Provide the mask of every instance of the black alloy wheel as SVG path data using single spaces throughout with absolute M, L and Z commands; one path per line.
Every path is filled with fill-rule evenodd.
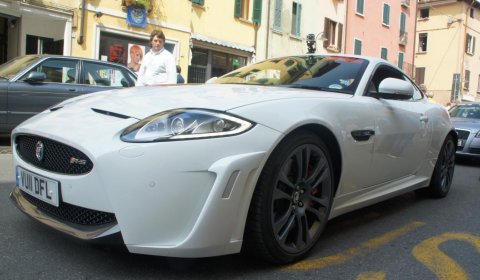
M 431 196 L 437 198 L 441 198 L 445 197 L 448 193 L 452 184 L 455 165 L 455 159 L 456 147 L 454 142 L 452 136 L 449 135 L 445 140 L 440 151 L 435 167 L 429 187 L 429 191 Z
M 294 261 L 304 256 L 318 240 L 327 222 L 333 198 L 334 186 L 332 163 L 327 148 L 321 139 L 313 133 L 303 132 L 296 135 L 287 137 L 274 151 L 264 167 L 252 199 L 244 242 L 246 250 L 270 262 L 277 263 L 286 263 Z

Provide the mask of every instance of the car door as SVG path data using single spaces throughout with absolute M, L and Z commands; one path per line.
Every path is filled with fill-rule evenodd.
M 404 178 L 410 175 L 414 175 L 424 161 L 426 156 L 428 146 L 431 140 L 432 128 L 427 115 L 427 105 L 423 95 L 416 85 L 409 80 L 403 73 L 394 68 L 387 65 L 383 65 L 378 67 L 371 79 L 370 90 L 376 91 L 381 81 L 386 78 L 395 78 L 404 80 L 412 83 L 415 92 L 413 98 L 408 100 L 396 100 L 377 98 L 371 97 L 370 101 L 372 108 L 372 112 L 375 116 L 375 135 L 372 166 L 373 171 L 370 177 L 370 185 L 376 185 L 399 179 Z
M 10 83 L 8 91 L 8 106 L 7 121 L 9 125 L 13 127 L 30 117 L 66 99 L 77 96 L 82 93 L 82 85 L 77 84 L 78 76 L 78 60 L 74 59 L 54 58 L 48 58 L 35 65 L 21 77 Z M 46 79 L 40 82 L 26 82 L 27 77 L 32 71 L 45 73 Z
M 133 75 L 131 74 L 124 68 L 119 65 L 116 65 L 99 62 L 90 61 L 84 60 L 83 63 L 82 79 L 84 84 L 86 85 L 84 89 L 86 93 L 125 87 L 131 87 L 135 85 L 135 80 Z

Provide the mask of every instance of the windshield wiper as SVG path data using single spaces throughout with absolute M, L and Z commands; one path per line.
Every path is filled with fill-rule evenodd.
M 282 87 L 295 88 L 306 89 L 315 90 L 319 90 L 326 91 L 331 90 L 331 89 L 323 87 L 317 86 L 306 85 L 300 84 L 289 84 L 285 85 L 281 85 Z

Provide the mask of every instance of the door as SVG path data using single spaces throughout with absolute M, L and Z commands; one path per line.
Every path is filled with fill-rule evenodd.
M 372 78 L 370 90 L 377 90 L 381 81 L 386 78 L 395 78 L 404 80 L 410 82 L 414 87 L 415 92 L 413 98 L 409 100 L 391 100 L 371 98 L 370 102 L 372 106 L 375 117 L 375 135 L 372 168 L 373 172 L 370 179 L 372 185 L 382 184 L 392 180 L 403 178 L 414 174 L 424 162 L 430 141 L 432 132 L 432 127 L 429 122 L 424 98 L 417 86 L 410 81 L 403 73 L 389 66 L 381 66 L 376 71 Z
M 78 60 L 70 59 L 50 58 L 40 62 L 19 79 L 10 83 L 8 94 L 8 106 L 7 121 L 9 125 L 13 127 L 32 116 L 66 99 L 77 96 L 82 93 L 82 85 L 78 84 Z M 25 81 L 28 75 L 31 71 L 42 72 L 46 74 L 46 80 L 34 83 Z

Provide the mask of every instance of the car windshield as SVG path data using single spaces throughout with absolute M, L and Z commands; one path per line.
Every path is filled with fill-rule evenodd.
M 459 105 L 452 108 L 449 112 L 451 117 L 458 118 L 480 119 L 480 104 L 467 104 L 463 105 Z
M 21 56 L 13 59 L 1 65 L 0 66 L 0 76 L 1 78 L 10 79 L 17 75 L 17 73 L 18 73 L 33 64 L 41 58 L 37 56 L 33 56 L 27 55 L 29 56 Z
M 359 58 L 336 56 L 315 56 L 299 56 L 270 59 L 235 70 L 217 79 L 212 83 L 229 84 L 239 84 L 262 85 L 309 89 L 331 91 L 354 94 L 360 80 L 368 64 L 367 60 Z

